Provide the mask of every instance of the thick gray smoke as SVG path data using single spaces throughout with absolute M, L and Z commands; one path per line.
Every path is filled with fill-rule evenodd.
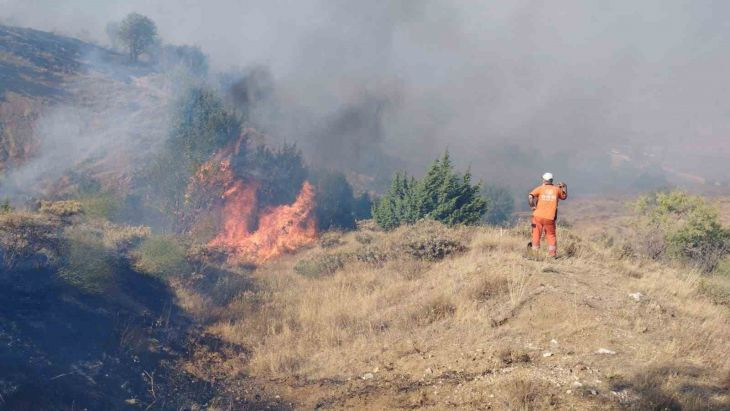
M 3 0 L 0 5 L 4 22 L 66 33 L 105 43 L 104 26 L 134 10 L 156 20 L 161 36 L 171 43 L 199 45 L 210 57 L 213 71 L 261 64 L 269 68 L 275 86 L 272 97 L 250 114 L 255 122 L 279 139 L 298 142 L 317 161 L 341 168 L 345 166 L 386 169 L 389 165 L 367 159 L 376 155 L 401 160 L 388 163 L 415 172 L 448 147 L 459 166 L 470 165 L 476 177 L 523 187 L 547 170 L 587 191 L 598 191 L 626 184 L 650 183 L 665 174 L 671 181 L 692 175 L 713 179 L 725 178 L 720 173 L 730 157 L 730 122 L 725 111 L 730 95 L 724 76 L 730 59 L 727 16 L 730 3 L 707 1 L 603 1 L 567 0 L 558 2 L 518 1 L 483 2 L 469 1 L 255 1 L 219 0 L 97 2 L 92 0 L 38 1 Z

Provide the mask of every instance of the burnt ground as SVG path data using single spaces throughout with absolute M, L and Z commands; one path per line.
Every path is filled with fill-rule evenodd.
M 172 372 L 171 364 L 184 352 L 184 335 L 191 323 L 174 307 L 171 295 L 161 283 L 130 271 L 119 277 L 123 280 L 113 295 L 85 295 L 59 281 L 50 269 L 27 269 L 3 273 L 0 287 L 0 406 L 9 409 L 119 409 L 158 403 L 161 408 L 179 408 L 195 402 L 204 402 L 214 393 L 208 383 Z
M 194 346 L 198 350 L 206 346 L 218 349 L 216 339 L 193 337 L 199 333 L 193 323 L 174 303 L 173 295 L 165 284 L 127 269 L 122 269 L 116 289 L 102 295 L 86 295 L 60 281 L 52 270 L 26 268 L 12 271 L 5 269 L 0 275 L 0 409 L 15 410 L 24 409 L 47 410 L 100 409 L 200 409 L 215 403 L 234 409 L 244 407 L 248 409 L 281 408 L 259 396 L 248 398 L 227 396 L 216 381 L 196 377 L 182 370 L 179 365 Z

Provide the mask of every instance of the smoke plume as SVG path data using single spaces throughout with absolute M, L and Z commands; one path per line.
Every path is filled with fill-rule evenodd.
M 651 179 L 691 177 L 718 179 L 730 155 L 727 137 L 730 127 L 724 108 L 730 95 L 724 76 L 730 54 L 726 50 L 730 34 L 725 19 L 730 3 L 695 1 L 567 1 L 548 3 L 529 0 L 490 2 L 393 1 L 375 2 L 347 1 L 196 1 L 172 2 L 135 0 L 107 5 L 89 0 L 27 2 L 8 0 L 2 2 L 4 22 L 66 33 L 105 43 L 104 25 L 136 10 L 157 22 L 161 36 L 171 43 L 199 45 L 210 57 L 211 69 L 220 72 L 256 65 L 267 67 L 274 85 L 270 95 L 249 113 L 250 120 L 275 138 L 300 144 L 308 158 L 320 165 L 365 174 L 403 168 L 416 173 L 447 147 L 459 166 L 470 166 L 476 177 L 525 189 L 545 171 L 552 171 L 558 178 L 572 183 L 573 193 L 603 191 Z

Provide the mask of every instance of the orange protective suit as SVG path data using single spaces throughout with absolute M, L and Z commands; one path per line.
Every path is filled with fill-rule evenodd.
M 567 199 L 567 192 L 563 189 L 547 183 L 537 187 L 529 193 L 531 196 L 537 199 L 537 204 L 534 209 L 532 223 L 532 245 L 533 249 L 539 249 L 541 237 L 544 231 L 548 244 L 548 251 L 551 256 L 555 256 L 557 252 L 557 245 L 555 219 L 557 219 L 558 201 Z

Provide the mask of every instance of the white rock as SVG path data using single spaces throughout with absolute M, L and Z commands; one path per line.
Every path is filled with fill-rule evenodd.
M 572 387 L 577 388 L 579 388 L 583 386 L 583 384 L 577 381 L 576 381 L 572 383 Z
M 541 355 L 544 357 L 549 357 L 553 356 L 553 353 L 551 352 L 545 352 Z
M 641 292 L 638 292 L 634 293 L 629 293 L 628 295 L 636 301 L 638 302 L 642 300 L 644 296 Z
M 615 355 L 616 353 L 617 352 L 604 348 L 599 348 L 596 352 L 596 354 L 609 355 Z
M 364 380 L 369 380 L 374 378 L 374 375 L 371 373 L 364 373 L 361 378 Z
M 379 367 L 375 367 L 372 371 L 372 373 L 377 373 L 379 371 Z
M 558 341 L 556 339 L 552 339 L 550 342 L 551 345 L 556 346 L 558 345 Z
M 426 368 L 425 371 L 426 374 L 432 374 L 433 372 L 431 368 L 429 367 L 430 368 Z

